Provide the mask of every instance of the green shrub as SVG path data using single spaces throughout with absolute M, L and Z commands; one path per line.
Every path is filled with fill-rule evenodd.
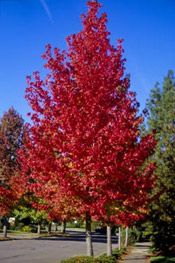
M 20 223 L 22 222 L 18 223 L 19 224 L 15 227 L 15 231 L 16 230 L 19 231 L 17 230 L 22 230 L 24 226 L 24 223 Z
M 62 260 L 61 259 L 61 263 L 76 263 L 76 262 L 80 263 L 84 263 L 84 262 L 88 263 L 95 262 L 93 260 L 95 259 L 93 257 L 85 256 L 77 256 L 75 257 L 70 258 Z
M 174 262 L 175 262 L 175 258 L 168 258 L 167 261 L 167 263 Z
M 150 239 L 150 238 L 152 235 L 152 231 L 144 231 L 143 233 L 143 237 L 146 238 Z
M 22 229 L 23 232 L 31 232 L 32 230 L 33 229 L 29 226 L 24 226 Z
M 150 239 L 150 240 L 152 244 L 152 248 L 156 251 L 160 251 L 158 250 L 164 251 L 164 255 L 169 248 L 175 244 L 174 228 L 175 224 L 169 225 L 167 222 L 161 221 L 161 225 L 160 222 L 157 225 L 155 222 L 154 228 L 152 232 L 152 235 Z
M 113 256 L 102 255 L 97 258 L 96 257 L 94 262 L 103 263 L 116 263 L 116 258 L 117 257 Z
M 113 255 L 116 259 L 120 259 L 123 254 L 125 253 L 126 249 L 127 248 L 123 248 L 119 250 L 118 248 L 114 249 L 112 252 L 112 257 Z
M 16 230 L 16 228 L 15 224 L 13 224 L 10 226 L 10 230 Z
M 95 257 L 83 256 L 78 256 L 62 260 L 61 263 L 114 263 L 118 262 L 116 260 L 121 258 L 121 255 L 127 250 L 124 248 L 118 251 L 118 248 L 117 248 L 112 251 L 112 256 L 107 256 L 106 254 L 102 254 L 101 256 L 94 258 Z
M 149 262 L 154 263 L 170 263 L 175 262 L 175 258 L 174 257 L 172 258 L 168 258 L 164 256 L 160 256 L 156 257 L 151 257 L 151 261 Z
M 62 260 L 61 263 L 114 263 L 118 262 L 116 260 L 121 258 L 121 255 L 125 253 L 126 249 L 127 248 L 123 248 L 120 250 L 117 248 L 112 251 L 112 256 L 107 256 L 106 253 L 99 256 L 100 257 L 93 258 L 95 257 L 83 256 L 78 256 Z
M 162 256 L 157 256 L 159 257 L 151 257 L 151 261 L 149 262 L 153 263 L 152 262 L 158 263 L 162 263 L 166 262 L 166 257 Z
M 110 256 L 102 255 L 96 258 L 91 257 L 87 256 L 77 256 L 72 258 L 61 260 L 61 263 L 116 263 L 116 259 L 115 256 Z
M 3 229 L 3 225 L 0 220 L 0 229 Z
M 100 229 L 102 225 L 101 224 L 101 223 L 97 221 L 93 221 L 91 224 L 91 228 L 92 232 L 93 232 L 97 231 L 95 230 L 99 228 Z
M 129 242 L 128 243 L 132 245 L 133 244 L 136 242 L 139 242 L 141 240 L 142 236 L 141 230 L 140 232 L 139 230 L 130 228 L 129 231 Z

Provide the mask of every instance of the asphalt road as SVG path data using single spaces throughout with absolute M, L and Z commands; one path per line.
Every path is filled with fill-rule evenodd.
M 58 263 L 61 259 L 68 258 L 73 256 L 86 254 L 85 234 L 80 232 L 71 232 L 69 236 L 60 237 L 56 236 L 49 237 L 40 239 L 38 238 L 25 239 L 18 236 L 16 240 L 8 241 L 0 241 L 0 263 Z M 93 242 L 94 252 L 95 256 L 102 254 L 106 251 L 106 237 L 98 234 L 93 234 Z M 117 237 L 112 238 L 113 243 L 113 247 L 117 247 Z

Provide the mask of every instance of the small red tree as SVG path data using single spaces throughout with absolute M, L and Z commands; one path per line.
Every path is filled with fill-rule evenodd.
M 91 240 L 90 231 L 90 220 L 91 216 L 109 223 L 124 220 L 129 216 L 133 220 L 132 210 L 138 205 L 143 207 L 154 182 L 151 178 L 153 167 L 150 163 L 143 172 L 140 168 L 151 153 L 155 145 L 154 136 L 146 136 L 139 141 L 140 132 L 138 127 L 144 118 L 137 116 L 138 106 L 134 93 L 129 91 L 129 78 L 124 76 L 124 59 L 122 59 L 122 40 L 119 39 L 117 49 L 112 46 L 108 37 L 110 33 L 106 28 L 107 18 L 105 13 L 98 17 L 98 9 L 101 5 L 97 1 L 93 2 L 87 1 L 89 9 L 87 15 L 82 15 L 83 30 L 67 38 L 68 50 L 61 52 L 56 47 L 52 56 L 51 46 L 47 45 L 43 58 L 47 60 L 45 66 L 50 72 L 45 81 L 41 80 L 38 72 L 34 72 L 34 81 L 28 76 L 28 86 L 26 90 L 26 97 L 34 112 L 32 115 L 33 125 L 30 129 L 30 140 L 26 146 L 29 155 L 24 164 L 31 168 L 32 188 L 36 193 L 47 192 L 45 199 L 50 204 L 64 200 L 64 194 L 74 203 L 74 214 L 86 215 L 87 235 L 87 240 Z M 92 247 L 88 245 L 88 254 L 92 256 Z M 62 211 L 62 206 L 58 204 L 58 211 Z M 125 207 L 122 212 L 122 206 Z

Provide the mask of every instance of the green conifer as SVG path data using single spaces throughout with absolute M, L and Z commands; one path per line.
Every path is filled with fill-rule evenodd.
M 157 179 L 157 189 L 154 191 L 163 191 L 163 194 L 155 201 L 151 204 L 150 211 L 150 218 L 152 222 L 153 226 L 153 235 L 152 240 L 154 244 L 155 248 L 167 251 L 169 247 L 175 244 L 175 84 L 174 75 L 172 70 L 170 70 L 164 80 L 162 87 L 157 82 L 154 88 L 151 92 L 149 100 L 147 101 L 148 117 L 148 132 L 154 130 L 156 131 L 156 137 L 158 141 L 154 157 L 156 161 L 157 167 L 156 171 Z

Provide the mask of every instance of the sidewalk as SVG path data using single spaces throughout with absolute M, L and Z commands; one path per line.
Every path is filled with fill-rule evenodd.
M 131 251 L 122 262 L 123 263 L 148 263 L 149 261 L 149 257 L 148 259 L 149 253 L 150 243 L 148 242 L 138 242 L 140 243 L 136 243 Z

